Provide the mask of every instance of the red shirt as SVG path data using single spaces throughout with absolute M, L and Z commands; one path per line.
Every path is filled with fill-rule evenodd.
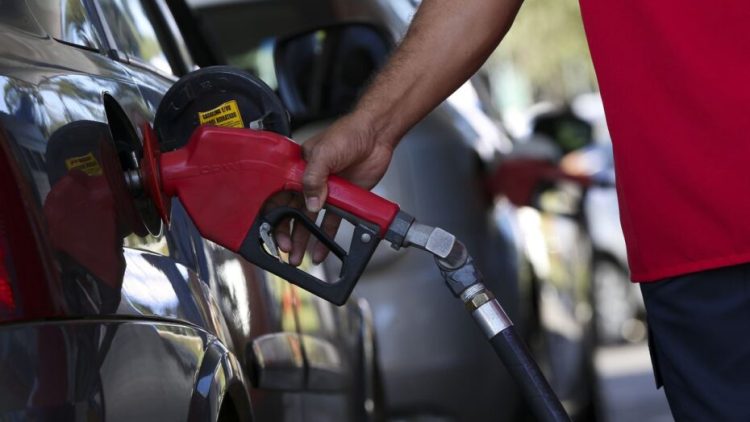
M 622 226 L 625 236 L 633 281 L 649 281 L 702 270 L 750 262 L 750 0 L 580 0 L 586 30 L 613 141 Z

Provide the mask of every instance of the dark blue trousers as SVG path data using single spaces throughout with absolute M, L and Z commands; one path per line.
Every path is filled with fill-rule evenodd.
M 750 421 L 750 263 L 675 277 L 652 283 L 642 283 L 641 287 L 646 307 L 651 355 L 658 386 L 663 385 L 675 421 Z

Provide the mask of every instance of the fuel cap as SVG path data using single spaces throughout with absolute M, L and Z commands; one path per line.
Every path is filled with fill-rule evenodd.
M 203 124 L 228 127 L 245 128 L 270 131 L 287 136 L 291 134 L 290 122 L 288 112 L 272 89 L 256 76 L 242 70 L 227 66 L 211 66 L 192 72 L 184 76 L 169 89 L 160 103 L 154 121 L 154 129 L 158 136 L 160 149 L 164 151 L 176 149 L 186 145 L 195 128 Z

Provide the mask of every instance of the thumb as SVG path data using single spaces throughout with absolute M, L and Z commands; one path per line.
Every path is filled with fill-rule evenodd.
M 312 156 L 308 163 L 303 176 L 303 193 L 307 210 L 316 213 L 322 208 L 327 196 L 327 181 L 330 171 L 328 166 L 321 157 L 315 155 Z

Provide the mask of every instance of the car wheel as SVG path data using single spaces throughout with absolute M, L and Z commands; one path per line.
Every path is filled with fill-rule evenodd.
M 540 315 L 541 308 L 538 282 L 534 282 L 530 299 L 534 300 L 529 308 L 534 312 L 526 317 L 528 329 L 525 339 L 537 362 L 553 388 L 563 402 L 573 421 L 578 422 L 594 422 L 598 420 L 598 388 L 594 360 L 596 341 L 593 321 L 591 317 L 585 327 L 582 327 L 583 335 L 576 344 L 561 343 L 559 335 L 551 331 L 542 323 Z M 531 422 L 535 420 L 531 414 L 528 404 L 521 400 L 519 415 L 515 420 Z M 573 373 L 570 368 L 575 368 Z
M 355 414 L 360 421 L 377 422 L 385 420 L 385 410 L 384 391 L 378 357 L 377 344 L 371 310 L 366 300 L 358 299 L 358 305 L 362 318 L 362 324 L 359 348 L 359 366 L 354 398 Z
M 627 271 L 619 264 L 608 258 L 599 258 L 594 261 L 593 276 L 593 297 L 597 335 L 599 343 L 604 344 L 620 343 L 624 341 L 635 342 L 643 340 L 646 334 L 645 324 L 642 320 L 642 300 L 636 285 L 630 282 Z
M 218 418 L 218 422 L 240 422 L 239 416 L 232 401 L 227 394 L 221 406 L 220 411 Z

